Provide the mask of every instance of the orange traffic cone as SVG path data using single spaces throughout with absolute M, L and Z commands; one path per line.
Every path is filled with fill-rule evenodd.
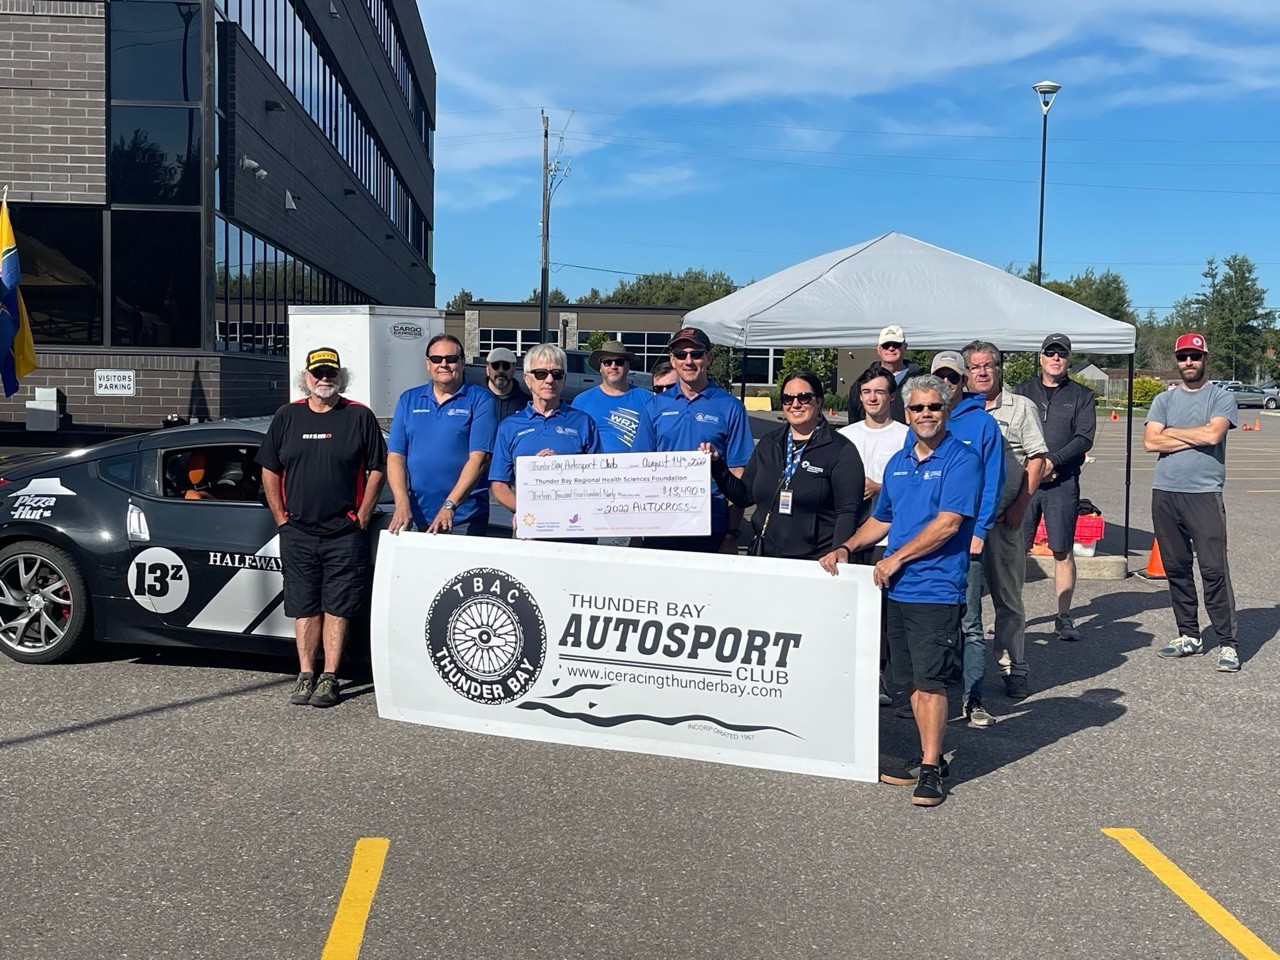
M 1154 540 L 1148 563 L 1145 571 L 1136 574 L 1145 579 L 1155 581 L 1162 581 L 1167 579 L 1159 551 L 1158 540 Z
M 1113 421 L 1117 421 L 1121 419 L 1120 418 L 1117 411 L 1113 410 L 1110 415 L 1110 419 Z
M 1260 417 L 1256 417 L 1252 429 L 1255 431 L 1260 431 L 1261 428 L 1260 423 Z

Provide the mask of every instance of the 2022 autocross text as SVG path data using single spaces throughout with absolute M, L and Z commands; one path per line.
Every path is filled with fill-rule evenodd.
M 253 460 L 270 418 L 258 418 L 179 427 L 107 442 L 84 449 L 10 459 L 0 466 L 0 651 L 27 664 L 59 661 L 88 640 L 191 646 L 288 654 L 293 646 L 293 623 L 283 615 L 278 530 L 261 497 L 260 471 Z M 380 505 L 374 530 L 386 525 L 390 511 Z

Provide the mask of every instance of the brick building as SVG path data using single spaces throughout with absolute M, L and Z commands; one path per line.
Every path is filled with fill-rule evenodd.
M 14 397 L 0 401 L 0 423 L 21 428 L 34 387 L 57 387 L 65 401 L 64 424 L 77 427 L 155 427 L 167 413 L 201 418 L 269 413 L 287 397 L 287 305 L 384 303 L 433 307 L 432 233 L 434 189 L 435 70 L 414 0 L 117 0 L 109 3 L 60 0 L 0 0 L 0 184 L 6 184 L 40 368 Z M 102 395 L 94 370 L 129 371 L 133 395 Z

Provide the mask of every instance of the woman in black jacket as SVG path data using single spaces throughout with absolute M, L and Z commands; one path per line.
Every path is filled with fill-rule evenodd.
M 820 378 L 808 370 L 793 373 L 782 385 L 782 408 L 788 425 L 760 440 L 740 479 L 733 475 L 715 450 L 704 444 L 702 449 L 712 455 L 712 475 L 719 488 L 735 506 L 756 506 L 751 522 L 755 536 L 749 552 L 754 555 L 815 560 L 852 534 L 863 518 L 864 468 L 856 447 L 832 428 L 822 414 L 824 391 Z

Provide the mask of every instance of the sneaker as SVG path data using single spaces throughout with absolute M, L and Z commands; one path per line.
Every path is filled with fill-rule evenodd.
M 310 705 L 316 707 L 330 707 L 336 705 L 339 699 L 338 693 L 339 683 L 335 675 L 328 673 L 323 673 L 316 683 L 314 691 L 309 700 Z
M 1219 646 L 1219 653 L 1217 663 L 1217 670 L 1220 672 L 1238 672 L 1240 669 L 1240 662 L 1237 649 L 1234 645 L 1223 644 Z
M 974 727 L 985 728 L 994 724 L 997 720 L 983 706 L 979 699 L 974 698 L 964 703 L 962 709 L 963 717 L 968 720 L 969 724 Z
M 899 768 L 895 768 L 881 771 L 879 778 L 882 783 L 904 786 L 916 784 L 919 778 L 920 769 L 922 765 L 920 757 L 916 757 Z M 942 781 L 949 781 L 949 764 L 945 756 L 941 756 L 938 766 L 939 776 Z
M 910 801 L 914 805 L 930 807 L 939 805 L 944 801 L 945 796 L 941 782 L 939 767 L 934 765 L 921 765 L 918 781 Z
M 1182 635 L 1167 645 L 1157 650 L 1157 656 L 1164 658 L 1177 658 L 1194 655 L 1200 655 L 1203 651 L 1203 644 L 1201 639 Z
M 880 674 L 879 697 L 879 705 L 882 707 L 890 706 L 893 702 L 892 697 L 889 693 L 885 681 L 883 670 Z
M 1029 695 L 1028 681 L 1026 675 L 1009 675 L 1004 677 L 1006 695 L 1009 699 L 1018 701 L 1026 699 Z
M 894 712 L 895 716 L 902 719 L 913 719 L 914 715 L 911 703 L 908 698 L 896 708 Z
M 1073 617 L 1068 614 L 1057 616 L 1055 620 L 1055 631 L 1058 639 L 1066 641 L 1075 641 L 1080 639 L 1080 634 L 1074 623 Z
M 305 705 L 309 703 L 316 686 L 316 682 L 313 672 L 304 672 L 299 674 L 290 697 L 290 703 L 297 705 Z

